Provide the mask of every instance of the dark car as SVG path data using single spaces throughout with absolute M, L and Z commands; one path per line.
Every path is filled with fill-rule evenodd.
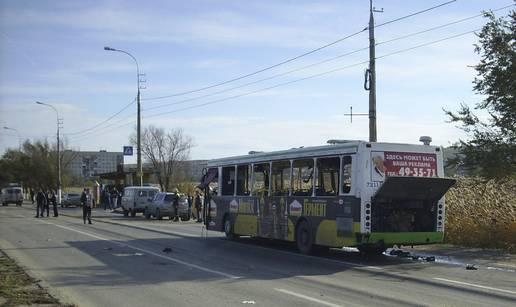
M 62 203 L 62 207 L 75 206 L 80 206 L 81 204 L 80 200 L 81 194 L 75 193 L 67 193 L 66 195 L 65 193 Z

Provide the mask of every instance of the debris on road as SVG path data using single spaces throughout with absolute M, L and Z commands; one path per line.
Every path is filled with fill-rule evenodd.
M 246 300 L 241 302 L 243 303 L 241 304 L 255 304 L 257 303 L 253 300 Z
M 162 250 L 162 251 L 166 253 L 171 253 L 172 251 L 173 250 L 169 247 L 165 248 Z
M 472 264 L 467 264 L 466 266 L 466 270 L 478 270 L 478 268 L 474 266 L 476 265 Z

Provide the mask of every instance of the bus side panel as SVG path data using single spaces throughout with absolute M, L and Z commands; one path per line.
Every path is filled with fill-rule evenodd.
M 338 247 L 354 245 L 356 241 L 356 233 L 360 232 L 360 200 L 353 196 L 343 196 L 341 197 L 290 197 L 289 202 L 288 211 L 290 220 L 288 233 L 292 235 L 288 239 L 294 242 L 297 222 L 301 218 L 307 220 L 311 226 L 314 237 L 314 243 L 318 245 Z

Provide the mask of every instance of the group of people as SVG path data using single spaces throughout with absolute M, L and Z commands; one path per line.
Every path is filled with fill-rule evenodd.
M 57 200 L 55 191 L 50 191 L 44 192 L 41 188 L 36 195 L 36 218 L 43 217 L 46 210 L 46 217 L 49 217 L 50 207 L 51 203 L 53 207 L 54 217 L 58 217 Z M 32 201 L 34 204 L 33 192 L 31 194 Z
M 101 190 L 101 203 L 103 204 L 104 210 L 110 209 L 108 210 L 113 210 L 118 207 L 120 206 L 121 198 L 121 193 L 115 188 L 117 187 L 112 187 L 110 188 L 106 187 Z

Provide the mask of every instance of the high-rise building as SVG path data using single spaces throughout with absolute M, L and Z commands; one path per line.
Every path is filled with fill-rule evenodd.
M 66 150 L 64 153 L 62 166 L 70 172 L 72 176 L 85 179 L 104 173 L 113 172 L 117 171 L 117 167 L 123 164 L 123 152 L 109 152 L 102 150 L 97 152 L 93 151 L 80 151 Z

